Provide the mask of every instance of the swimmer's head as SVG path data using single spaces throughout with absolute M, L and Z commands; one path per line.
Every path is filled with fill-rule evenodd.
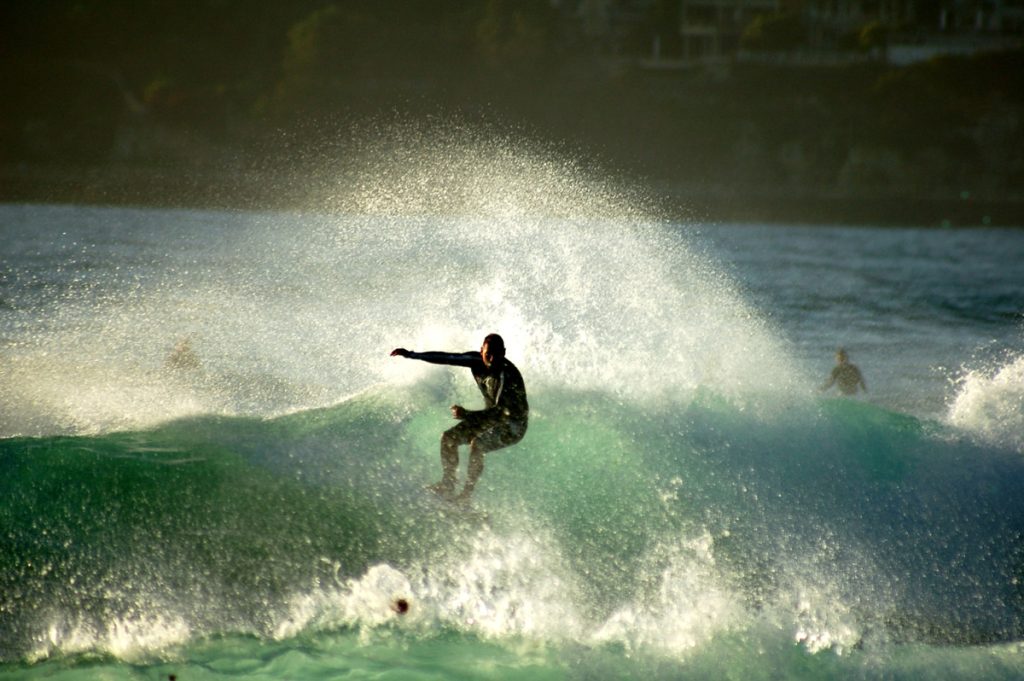
M 396 613 L 400 615 L 405 615 L 408 611 L 410 606 L 408 600 L 404 598 L 398 598 L 393 601 L 391 605 L 391 609 Z

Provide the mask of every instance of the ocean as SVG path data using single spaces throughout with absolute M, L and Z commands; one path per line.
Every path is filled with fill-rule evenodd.
M 220 211 L 37 204 L 0 206 L 0 677 L 5 679 L 1021 679 L 1024 671 L 1024 236 L 1020 229 L 892 228 L 739 224 L 659 218 L 642 196 L 587 177 L 579 167 L 500 150 L 471 159 L 481 170 L 455 186 L 410 173 L 337 190 L 308 210 Z M 491 454 L 470 508 L 453 509 L 422 490 L 440 476 L 438 444 L 453 402 L 477 409 L 482 401 L 467 371 L 388 356 L 392 349 L 470 351 L 490 332 L 500 332 L 526 381 L 532 410 L 529 430 L 520 444 Z M 849 398 L 821 389 L 840 346 L 861 369 L 869 390 Z

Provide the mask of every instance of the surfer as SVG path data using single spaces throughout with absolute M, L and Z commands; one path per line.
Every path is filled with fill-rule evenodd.
M 461 422 L 442 433 L 440 451 L 443 473 L 441 481 L 428 488 L 448 500 L 467 501 L 484 469 L 484 454 L 519 442 L 526 432 L 529 410 L 525 386 L 521 373 L 506 357 L 504 341 L 499 334 L 489 334 L 484 340 L 479 352 L 472 351 L 461 353 L 435 352 L 414 352 L 401 347 L 392 351 L 390 355 L 420 360 L 430 363 L 470 368 L 485 401 L 485 408 L 481 410 L 468 410 L 457 404 L 451 407 L 452 416 Z M 456 473 L 459 461 L 458 447 L 465 444 L 470 446 L 466 483 L 460 494 L 455 496 Z
M 834 384 L 838 384 L 839 390 L 845 395 L 855 395 L 860 387 L 867 393 L 866 384 L 858 367 L 849 361 L 848 355 L 845 349 L 839 348 L 836 353 L 836 365 L 832 370 L 829 378 L 821 387 L 822 392 L 828 389 Z

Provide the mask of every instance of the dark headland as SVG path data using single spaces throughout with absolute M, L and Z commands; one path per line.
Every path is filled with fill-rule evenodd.
M 480 0 L 423 0 L 419 2 L 200 0 L 174 9 L 168 4 L 54 0 L 44 3 L 5 3 L 0 20 L 0 201 L 260 209 L 297 207 L 315 209 L 350 183 L 374 183 L 374 172 L 414 161 L 415 154 L 439 151 L 433 135 L 539 149 L 593 177 L 640 186 L 664 215 L 684 220 L 939 226 L 1024 226 L 1024 61 L 1019 28 L 1003 29 L 996 42 L 927 30 L 928 15 L 919 13 L 919 25 L 866 23 L 830 40 L 798 8 L 751 15 L 731 49 L 700 56 L 687 41 L 687 2 L 606 2 L 605 23 L 595 29 L 581 8 L 602 3 Z M 895 60 L 897 46 L 934 47 L 929 58 Z

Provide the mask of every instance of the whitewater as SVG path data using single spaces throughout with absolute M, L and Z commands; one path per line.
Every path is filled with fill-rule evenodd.
M 305 210 L 223 211 L 32 204 L 0 205 L 0 678 L 209 679 L 707 679 L 1017 679 L 1024 674 L 1024 232 L 1012 229 L 946 229 L 727 224 L 665 218 L 638 188 L 618 185 L 560 154 L 479 138 L 381 149 L 364 168 L 312 187 Z M 452 511 L 422 491 L 440 474 L 438 444 L 453 402 L 479 409 L 480 397 L 468 371 L 391 358 L 391 349 L 470 351 L 491 331 L 501 334 L 530 391 L 531 423 L 523 442 L 490 455 L 470 512 Z M 869 391 L 851 398 L 820 390 L 841 345 L 864 373 Z M 195 354 L 195 365 L 167 361 L 184 340 Z

